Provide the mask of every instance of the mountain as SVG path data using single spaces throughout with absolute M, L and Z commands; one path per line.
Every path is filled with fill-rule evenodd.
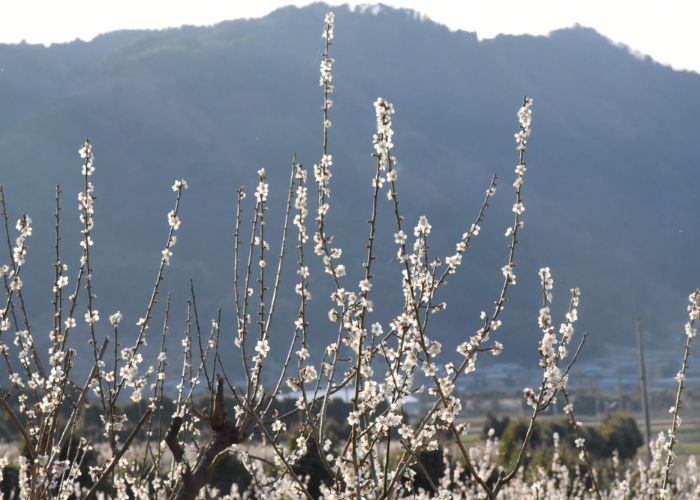
M 580 328 L 591 332 L 586 356 L 608 355 L 616 346 L 634 343 L 634 319 L 641 318 L 653 350 L 667 350 L 671 360 L 679 357 L 688 293 L 699 285 L 700 177 L 695 150 L 700 131 L 700 74 L 673 70 L 616 45 L 591 29 L 577 27 L 556 31 L 547 36 L 502 36 L 480 42 L 473 33 L 453 32 L 410 11 L 387 8 L 357 9 L 338 7 L 333 47 L 335 88 L 330 147 L 334 160 L 330 225 L 354 283 L 359 276 L 367 231 L 372 171 L 373 101 L 380 95 L 394 102 L 395 153 L 400 164 L 399 192 L 409 227 L 424 213 L 434 227 L 431 250 L 447 256 L 476 214 L 492 173 L 499 175 L 499 188 L 481 232 L 460 271 L 443 292 L 448 310 L 435 317 L 433 336 L 452 348 L 479 327 L 479 310 L 489 309 L 498 292 L 507 244 L 503 234 L 511 219 L 513 169 L 517 160 L 513 135 L 517 127 L 516 111 L 524 94 L 534 97 L 534 118 L 524 193 L 526 223 L 516 255 L 518 283 L 510 296 L 499 335 L 509 359 L 531 363 L 537 355 L 539 299 L 537 270 L 546 264 L 554 272 L 557 315 L 566 307 L 569 288 L 581 287 Z M 0 184 L 4 185 L 13 219 L 26 211 L 35 223 L 24 280 L 35 330 L 49 330 L 54 188 L 62 184 L 64 254 L 74 274 L 79 253 L 76 195 L 81 188 L 79 145 L 89 136 L 96 152 L 95 285 L 103 320 L 117 308 L 124 312 L 129 330 L 144 310 L 166 236 L 166 214 L 173 206 L 172 180 L 185 177 L 191 188 L 183 196 L 180 236 L 163 290 L 175 289 L 176 322 L 171 329 L 171 345 L 178 346 L 190 277 L 195 281 L 200 318 L 214 317 L 219 306 L 224 306 L 222 325 L 227 335 L 234 330 L 231 296 L 235 186 L 246 185 L 252 195 L 258 168 L 265 165 L 271 186 L 270 234 L 280 227 L 292 153 L 309 168 L 320 159 L 321 121 L 318 79 L 324 4 L 282 8 L 263 18 L 159 31 L 125 31 L 101 35 L 92 41 L 44 46 L 0 44 Z M 383 199 L 380 208 L 375 312 L 370 320 L 385 323 L 398 312 L 400 269 L 395 260 L 390 206 Z M 323 319 L 329 306 L 329 282 L 317 265 L 313 277 L 314 352 L 318 353 L 336 335 Z M 275 356 L 281 359 L 297 302 L 291 290 L 293 269 L 288 266 L 274 336 Z

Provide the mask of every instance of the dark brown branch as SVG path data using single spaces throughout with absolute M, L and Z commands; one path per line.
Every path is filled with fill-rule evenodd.
M 177 438 L 181 427 L 183 423 L 183 419 L 179 416 L 175 416 L 172 420 L 164 441 L 172 453 L 176 463 L 181 463 L 184 455 L 184 451 Z
M 223 384 L 223 378 L 218 376 L 213 408 L 211 414 L 207 415 L 192 407 L 191 411 L 208 424 L 213 432 L 213 435 L 209 442 L 199 453 L 192 468 L 187 463 L 183 474 L 170 497 L 171 500 L 192 500 L 196 498 L 200 490 L 209 483 L 210 470 L 219 455 L 232 445 L 243 442 L 249 434 L 248 427 L 250 419 L 246 418 L 239 427 L 228 419 L 224 407 Z M 181 463 L 184 459 L 184 449 L 177 439 L 183 420 L 179 415 L 172 419 L 165 441 L 171 451 L 176 462 Z

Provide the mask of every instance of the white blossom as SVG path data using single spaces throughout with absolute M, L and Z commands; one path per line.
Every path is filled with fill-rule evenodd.
M 168 214 L 167 217 L 169 226 L 175 230 L 178 230 L 181 224 L 181 222 L 179 218 L 172 209 Z
M 99 321 L 99 311 L 95 310 L 92 310 L 85 313 L 85 322 L 88 324 L 93 324 Z
M 259 353 L 263 358 L 266 357 L 270 349 L 267 339 L 261 339 L 263 340 L 258 340 L 256 344 L 255 351 Z
M 188 189 L 188 184 L 186 180 L 182 179 L 178 180 L 175 180 L 174 185 L 173 183 L 172 190 L 175 192 L 183 190 Z
M 120 323 L 123 318 L 122 312 L 118 311 L 113 314 L 109 316 L 109 320 L 112 326 L 116 327 Z

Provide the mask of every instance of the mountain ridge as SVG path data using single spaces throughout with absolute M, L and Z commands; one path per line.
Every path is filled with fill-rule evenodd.
M 510 210 L 509 188 L 516 159 L 512 136 L 516 126 L 515 111 L 524 92 L 535 97 L 534 127 L 525 186 L 526 224 L 518 254 L 518 281 L 504 318 L 505 357 L 527 360 L 536 357 L 537 268 L 549 264 L 554 273 L 558 308 L 563 308 L 568 288 L 582 287 L 582 328 L 591 330 L 590 351 L 600 353 L 606 342 L 633 343 L 633 320 L 640 316 L 655 338 L 675 346 L 681 339 L 687 293 L 696 286 L 700 271 L 693 250 L 698 244 L 698 174 L 693 164 L 693 139 L 700 130 L 695 118 L 700 110 L 700 76 L 637 58 L 591 29 L 558 30 L 546 37 L 504 35 L 487 40 L 388 8 L 370 16 L 340 7 L 333 49 L 335 90 L 330 146 L 335 162 L 330 220 L 355 276 L 358 272 L 362 245 L 351 236 L 366 233 L 366 215 L 356 212 L 366 206 L 371 172 L 372 101 L 380 94 L 396 104 L 395 141 L 400 168 L 399 193 L 410 225 L 424 212 L 432 218 L 438 253 L 449 255 L 457 238 L 471 222 L 492 172 L 500 175 L 499 191 L 480 235 L 460 274 L 447 285 L 448 311 L 436 322 L 439 338 L 451 346 L 478 327 L 478 310 L 489 308 L 500 282 Z M 164 217 L 172 203 L 169 186 L 174 178 L 187 178 L 191 186 L 183 202 L 183 230 L 170 270 L 177 301 L 183 302 L 188 278 L 207 291 L 201 298 L 204 316 L 212 316 L 219 304 L 230 306 L 231 251 L 233 188 L 241 183 L 254 190 L 255 170 L 267 166 L 272 192 L 284 193 L 290 158 L 295 150 L 308 168 L 320 157 L 320 93 L 317 80 L 324 4 L 286 8 L 252 21 L 227 21 L 208 28 L 187 28 L 150 32 L 119 32 L 56 47 L 0 45 L 0 99 L 6 110 L 0 117 L 0 178 L 14 214 L 28 212 L 37 222 L 27 270 L 31 282 L 50 285 L 52 189 L 56 181 L 63 183 L 66 230 L 66 253 L 77 262 L 77 233 L 72 198 L 81 187 L 75 149 L 86 136 L 92 137 L 97 155 L 96 283 L 99 302 L 121 308 L 129 321 L 138 319 L 164 237 Z M 387 273 L 379 275 L 376 291 L 381 298 L 398 287 L 392 240 L 383 242 L 378 254 Z M 31 309 L 43 312 L 50 298 L 46 290 L 32 293 Z M 329 301 L 319 292 L 313 308 L 321 323 Z M 294 297 L 281 304 L 279 326 L 294 312 Z M 387 238 L 394 232 L 387 214 L 379 223 Z M 314 284 L 324 290 L 328 284 L 319 269 Z M 399 300 L 394 297 L 382 307 L 395 312 Z M 275 195 L 271 214 L 283 204 Z M 139 301 L 131 290 L 144 290 Z M 387 312 L 376 319 L 387 323 Z

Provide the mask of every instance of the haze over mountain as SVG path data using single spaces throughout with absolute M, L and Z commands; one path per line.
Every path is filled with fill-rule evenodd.
M 407 11 L 390 9 L 354 10 L 336 8 L 334 87 L 330 149 L 334 159 L 330 224 L 355 284 L 364 257 L 372 173 L 373 101 L 380 95 L 394 103 L 395 153 L 400 163 L 399 196 L 410 228 L 423 213 L 433 224 L 432 250 L 438 255 L 450 255 L 459 236 L 473 221 L 492 173 L 499 175 L 499 190 L 463 267 L 442 293 L 449 307 L 435 319 L 433 334 L 452 348 L 479 327 L 479 310 L 489 309 L 499 290 L 507 243 L 503 235 L 511 220 L 513 169 L 517 160 L 513 135 L 518 125 L 515 114 L 524 93 L 536 99 L 524 191 L 526 225 L 517 254 L 518 285 L 513 289 L 498 337 L 505 345 L 504 357 L 530 362 L 537 355 L 538 268 L 549 265 L 555 277 L 555 311 L 565 308 L 570 287 L 581 287 L 580 328 L 590 331 L 589 356 L 604 352 L 612 345 L 634 343 L 634 318 L 641 318 L 655 349 L 669 347 L 671 356 L 679 357 L 688 293 L 699 285 L 700 181 L 696 150 L 700 129 L 700 74 L 675 71 L 616 46 L 592 30 L 580 27 L 557 31 L 546 37 L 504 36 L 479 42 L 474 34 L 452 31 Z M 261 19 L 224 22 L 213 27 L 109 33 L 91 41 L 50 46 L 0 45 L 0 182 L 5 188 L 13 219 L 26 211 L 35 221 L 24 282 L 36 331 L 49 330 L 54 188 L 59 182 L 63 190 L 64 252 L 74 274 L 79 257 L 76 194 L 81 188 L 79 145 L 89 136 L 96 152 L 95 285 L 103 320 L 118 307 L 124 312 L 129 329 L 143 313 L 166 236 L 166 214 L 173 206 L 172 180 L 188 179 L 181 215 L 183 224 L 164 290 L 174 289 L 177 308 L 182 311 L 190 277 L 195 281 L 200 318 L 212 317 L 224 305 L 223 328 L 232 333 L 231 289 L 235 187 L 244 184 L 253 192 L 258 168 L 266 166 L 271 189 L 270 232 L 279 227 L 293 151 L 309 169 L 320 158 L 321 122 L 318 76 L 324 4 L 304 8 L 283 8 Z M 374 320 L 385 323 L 398 312 L 400 268 L 395 260 L 390 206 L 382 198 Z M 324 319 L 330 282 L 317 265 L 313 276 L 316 352 L 336 334 Z M 290 264 L 272 345 L 281 357 L 297 305 Z M 172 327 L 172 346 L 179 345 L 180 321 Z

